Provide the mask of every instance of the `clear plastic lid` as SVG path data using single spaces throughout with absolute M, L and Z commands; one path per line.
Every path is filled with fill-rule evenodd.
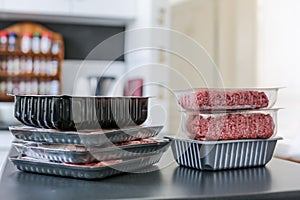
M 277 130 L 277 113 L 279 109 L 264 109 L 260 110 L 248 110 L 224 112 L 214 112 L 216 113 L 208 112 L 183 112 L 183 116 L 182 125 L 183 130 L 191 139 L 202 140 L 227 140 L 250 139 L 266 139 L 271 137 L 275 135 Z
M 178 104 L 185 110 L 199 111 L 212 110 L 231 110 L 252 109 L 271 108 L 276 102 L 279 88 L 196 88 L 194 89 L 180 90 L 175 92 L 177 99 Z

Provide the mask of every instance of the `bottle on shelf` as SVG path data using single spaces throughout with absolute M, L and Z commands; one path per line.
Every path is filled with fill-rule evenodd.
M 40 73 L 40 69 L 41 63 L 39 57 L 34 57 L 33 66 L 33 72 L 35 75 L 39 75 Z
M 60 48 L 60 44 L 59 41 L 53 41 L 52 48 L 51 47 L 51 52 L 54 56 L 55 55 L 59 54 L 61 46 Z
M 46 86 L 44 80 L 41 80 L 38 85 L 38 94 L 43 95 L 45 95 L 46 94 L 45 89 L 46 91 Z
M 13 90 L 13 83 L 11 79 L 8 79 L 6 85 L 6 93 L 11 94 L 12 94 Z
M 26 94 L 26 81 L 25 83 L 24 79 L 21 79 L 19 83 L 19 94 L 22 95 Z
M 57 75 L 58 71 L 59 63 L 57 59 L 53 59 L 51 62 L 50 72 L 51 70 L 50 74 L 53 76 Z
M 27 33 L 23 33 L 21 40 L 21 50 L 23 53 L 27 53 L 31 51 L 31 46 L 32 44 L 31 39 L 32 41 L 31 34 L 26 32 Z
M 31 83 L 30 79 L 27 79 L 25 83 L 25 94 L 29 95 L 33 93 L 33 91 L 31 87 Z
M 0 71 L 4 73 L 8 72 L 7 71 L 7 62 L 6 57 L 2 57 L 1 61 L 1 65 L 0 69 L 2 69 Z
M 31 57 L 29 55 L 26 59 L 26 73 L 31 74 L 33 70 L 33 62 Z
M 12 56 L 8 56 L 7 59 L 7 74 L 11 75 L 12 73 L 13 75 L 14 69 L 14 64 L 13 57 Z
M 46 74 L 46 70 L 47 66 L 45 58 L 41 58 L 40 65 L 40 73 L 39 74 L 43 76 L 44 75 Z
M 0 51 L 7 51 L 8 43 L 8 32 L 6 31 L 1 31 L 0 34 Z
M 50 89 L 49 94 L 52 95 L 58 95 L 59 93 L 59 81 L 57 80 L 52 80 L 50 83 L 50 88 L 49 86 Z
M 13 89 L 12 94 L 18 95 L 19 93 L 19 82 L 15 80 L 13 82 Z
M 26 60 L 25 56 L 21 56 L 20 61 L 20 74 L 25 74 L 26 72 Z
M 5 81 L 1 81 L 0 84 L 0 92 L 1 94 L 5 94 L 6 92 L 6 82 Z
M 17 50 L 17 34 L 13 32 L 10 32 L 8 35 L 8 46 L 7 48 L 9 52 L 12 52 Z
M 52 35 L 49 33 L 46 32 L 42 34 L 41 41 L 40 49 L 43 54 L 46 54 L 50 52 L 51 45 L 52 41 Z
M 30 93 L 33 95 L 37 95 L 38 93 L 38 83 L 37 79 L 32 79 L 30 83 L 28 80 L 30 91 Z
M 13 60 L 13 74 L 18 75 L 20 74 L 20 61 L 18 56 L 15 56 Z
M 40 48 L 41 38 L 39 33 L 37 32 L 33 34 L 32 41 L 32 46 L 31 44 L 32 48 L 32 52 L 35 54 L 39 54 L 40 52 Z

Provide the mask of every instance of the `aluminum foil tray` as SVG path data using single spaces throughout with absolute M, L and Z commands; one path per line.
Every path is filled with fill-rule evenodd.
M 33 158 L 44 160 L 54 161 L 58 162 L 81 163 L 89 163 L 99 161 L 111 160 L 118 159 L 129 159 L 137 157 L 152 155 L 161 153 L 165 152 L 168 148 L 170 144 L 168 139 L 162 139 L 160 140 L 156 140 L 150 143 L 136 144 L 98 148 L 100 147 L 91 147 L 87 148 L 83 146 L 65 145 L 45 145 L 40 143 L 26 142 L 21 142 L 17 141 L 13 142 L 13 146 L 17 149 L 17 151 L 23 155 Z
M 81 130 L 88 129 L 111 128 L 120 128 L 133 125 L 140 125 L 147 119 L 148 111 L 148 97 L 85 97 L 61 95 L 56 96 L 34 95 L 17 95 L 15 98 L 15 118 L 25 125 L 37 127 L 64 130 Z
M 163 154 L 157 154 L 155 155 L 149 156 L 123 161 L 119 163 L 113 164 L 108 166 L 92 167 L 75 166 L 63 164 L 64 163 L 48 162 L 31 159 L 25 159 L 21 157 L 10 157 L 10 159 L 16 167 L 18 169 L 22 171 L 42 174 L 58 176 L 77 178 L 84 179 L 102 179 L 111 176 L 123 173 L 130 172 L 134 172 L 146 167 L 150 166 L 158 162 Z
M 216 170 L 231 169 L 251 167 L 262 166 L 266 165 L 271 159 L 278 139 L 283 139 L 281 138 L 277 138 L 245 140 L 212 141 L 201 141 L 168 137 L 168 138 L 172 139 L 172 144 L 171 144 L 173 155 L 177 163 L 181 166 L 183 166 L 203 170 Z
M 17 139 L 21 139 L 26 141 L 43 142 L 51 144 L 57 143 L 66 144 L 75 144 L 87 146 L 100 146 L 104 144 L 110 143 L 114 143 L 128 141 L 143 138 L 147 138 L 156 136 L 161 130 L 164 126 L 137 126 L 129 128 L 120 129 L 104 130 L 91 130 L 75 132 L 76 131 L 61 131 L 53 129 L 44 129 L 25 126 L 13 126 L 9 128 L 11 132 Z

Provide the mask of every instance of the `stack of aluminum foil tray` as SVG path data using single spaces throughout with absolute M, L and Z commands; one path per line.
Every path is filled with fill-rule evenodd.
M 17 140 L 12 145 L 17 149 L 18 155 L 11 157 L 11 160 L 17 168 L 23 171 L 46 174 L 88 179 L 101 178 L 150 166 L 158 162 L 162 155 L 168 148 L 170 144 L 169 139 L 153 139 L 162 130 L 163 126 L 145 126 L 141 125 L 146 121 L 148 113 L 148 97 L 105 97 L 97 96 L 85 97 L 61 95 L 56 96 L 34 95 L 17 95 L 15 98 L 15 117 L 25 125 L 10 127 L 10 130 Z
M 170 144 L 169 139 L 151 139 L 160 132 L 162 126 L 133 127 L 125 129 L 77 132 L 73 131 L 64 131 L 23 126 L 10 127 L 11 133 L 18 139 L 13 142 L 13 146 L 17 149 L 18 155 L 10 159 L 18 169 L 24 171 L 43 174 L 64 176 L 76 178 L 97 179 L 150 166 L 158 162 L 163 154 L 168 148 Z M 102 166 L 102 164 L 111 161 L 119 161 L 112 166 L 108 165 Z M 97 167 L 97 163 L 100 163 L 101 165 Z M 114 166 L 122 166 L 117 168 Z

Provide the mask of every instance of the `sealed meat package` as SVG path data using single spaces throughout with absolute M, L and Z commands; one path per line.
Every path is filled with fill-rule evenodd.
M 199 111 L 204 110 L 226 110 L 249 109 L 253 109 L 270 108 L 275 104 L 277 97 L 278 88 L 270 89 L 221 89 L 223 88 L 216 89 L 212 89 L 198 88 L 200 89 L 183 90 L 177 92 L 177 96 L 179 105 L 184 109 L 189 110 Z
M 252 111 L 240 111 L 217 113 L 204 113 L 186 112 L 184 118 L 184 124 L 183 126 L 186 132 L 188 132 L 190 137 L 197 140 L 226 140 L 249 139 L 264 139 L 269 138 L 275 134 L 276 128 L 276 119 L 277 109 L 268 110 Z

